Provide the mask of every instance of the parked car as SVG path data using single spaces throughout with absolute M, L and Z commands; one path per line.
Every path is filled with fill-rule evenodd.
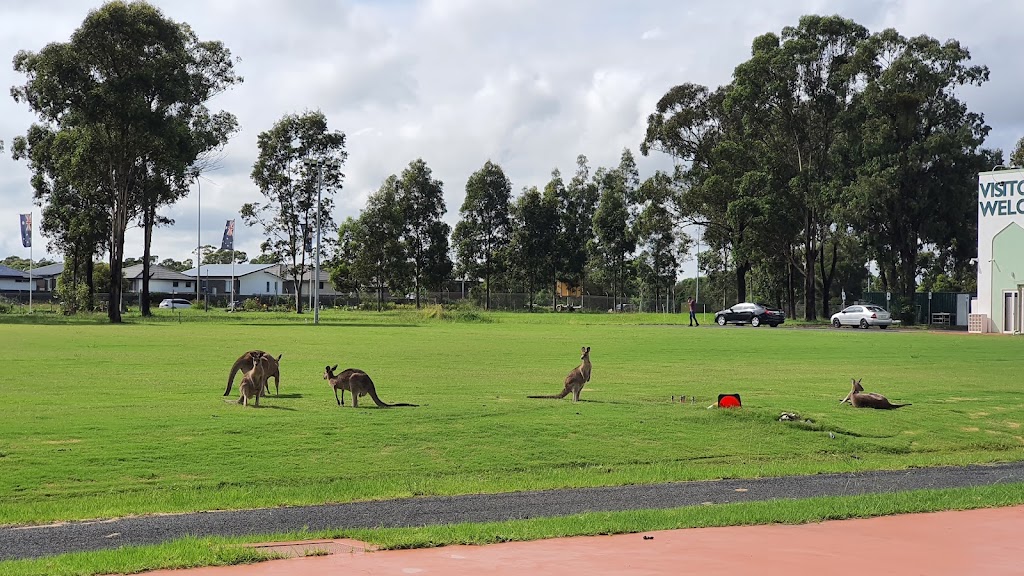
M 715 322 L 721 326 L 731 323 L 736 324 L 749 324 L 757 328 L 762 324 L 767 324 L 773 328 L 785 322 L 785 313 L 780 309 L 757 303 L 743 302 L 715 313 Z
M 857 326 L 866 329 L 872 326 L 877 326 L 881 329 L 885 329 L 894 323 L 891 314 L 883 308 L 877 305 L 871 304 L 858 304 L 849 306 L 841 311 L 831 316 L 832 327 L 839 328 L 843 326 Z
M 229 312 L 240 311 L 244 309 L 243 302 L 236 300 L 229 303 L 225 311 Z
M 159 303 L 159 308 L 164 309 L 175 309 L 190 308 L 191 304 L 188 300 L 182 299 L 164 299 Z

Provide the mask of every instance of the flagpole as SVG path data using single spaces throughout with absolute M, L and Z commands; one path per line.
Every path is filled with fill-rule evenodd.
M 32 273 L 33 259 L 33 248 L 31 240 L 31 218 L 32 212 L 29 213 L 30 217 L 29 219 L 30 225 L 29 231 L 30 235 L 29 237 L 30 239 L 29 246 L 30 250 L 29 273 L 29 312 L 32 312 L 33 279 Z

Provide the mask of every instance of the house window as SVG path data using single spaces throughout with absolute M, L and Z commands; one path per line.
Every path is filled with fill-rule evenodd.
M 277 293 L 278 291 L 278 284 L 276 280 L 274 283 L 274 292 Z
M 269 293 L 270 293 L 270 283 L 271 282 L 267 281 L 266 286 L 266 292 Z
M 187 288 L 191 288 L 191 283 L 192 282 L 188 281 L 185 283 L 185 287 Z
M 320 290 L 324 289 L 324 284 L 323 282 L 319 282 L 319 288 Z
M 178 281 L 174 281 L 172 286 L 176 288 L 179 287 L 179 283 Z

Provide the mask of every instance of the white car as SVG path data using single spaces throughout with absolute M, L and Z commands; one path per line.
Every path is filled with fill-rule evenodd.
M 838 328 L 844 326 L 856 326 L 866 329 L 872 326 L 877 326 L 881 329 L 885 329 L 894 323 L 891 314 L 882 307 L 872 304 L 860 304 L 850 306 L 831 316 L 831 323 L 833 327 Z
M 186 309 L 191 307 L 191 303 L 187 300 L 183 299 L 164 299 L 159 303 L 159 308 L 164 309 L 180 309 L 184 308 Z

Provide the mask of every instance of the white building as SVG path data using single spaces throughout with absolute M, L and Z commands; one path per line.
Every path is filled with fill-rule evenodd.
M 318 289 L 321 296 L 335 296 L 339 294 L 334 288 L 330 280 L 330 272 L 322 267 L 320 268 L 319 275 Z M 295 282 L 291 276 L 284 273 L 285 266 L 280 265 L 276 265 L 270 270 L 283 280 L 283 294 L 295 295 Z M 307 295 L 311 294 L 311 279 L 314 274 L 313 266 L 309 266 L 302 274 L 300 280 L 303 295 Z
M 283 294 L 283 286 L 282 279 L 273 273 L 275 266 L 268 264 L 203 264 L 199 272 L 194 268 L 184 271 L 183 274 L 194 279 L 201 272 L 201 292 L 204 285 L 208 287 L 210 296 L 225 295 L 230 295 L 232 276 L 234 279 L 236 296 L 269 296 Z
M 30 286 L 28 273 L 2 265 L 0 265 L 0 291 L 24 291 L 28 293 Z
M 978 204 L 978 256 L 976 261 L 977 271 L 978 297 L 972 301 L 969 330 L 975 332 L 1020 333 L 1022 325 L 1022 303 L 1024 299 L 1024 168 L 979 173 Z
M 150 270 L 149 293 L 186 294 L 195 293 L 194 279 L 181 273 L 156 264 L 150 264 Z M 123 276 L 130 281 L 129 292 L 138 293 L 142 292 L 143 276 L 143 265 L 139 264 L 124 269 Z

